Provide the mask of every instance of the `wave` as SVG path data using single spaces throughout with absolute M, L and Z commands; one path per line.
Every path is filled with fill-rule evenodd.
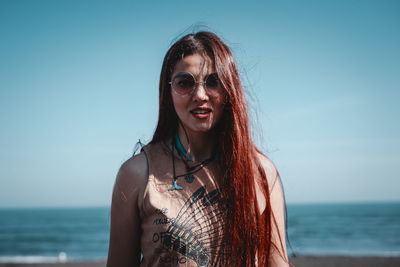
M 63 263 L 67 262 L 67 254 L 64 252 L 60 252 L 58 256 L 52 256 L 32 255 L 25 255 L 5 256 L 0 256 L 0 263 L 21 263 L 25 264 L 40 263 Z

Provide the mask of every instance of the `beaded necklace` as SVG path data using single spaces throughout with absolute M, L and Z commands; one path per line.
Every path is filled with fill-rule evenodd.
M 193 166 L 189 166 L 188 162 L 194 162 L 190 157 L 184 148 L 181 142 L 178 133 L 173 140 L 172 149 L 172 154 L 173 176 L 174 174 L 173 181 L 173 185 L 169 189 L 169 191 L 176 190 L 182 190 L 183 188 L 177 184 L 177 179 L 183 176 L 187 183 L 192 183 L 194 179 L 194 175 L 193 174 L 199 171 L 211 162 L 218 159 L 219 155 L 218 150 L 209 158 L 204 160 L 201 162 Z M 180 158 L 185 165 L 186 169 L 186 173 L 181 175 L 176 175 L 175 167 L 174 150 L 176 149 Z

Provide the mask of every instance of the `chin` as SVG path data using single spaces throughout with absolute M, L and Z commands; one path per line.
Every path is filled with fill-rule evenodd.
M 202 126 L 195 126 L 190 127 L 190 126 L 186 128 L 188 129 L 192 132 L 197 133 L 195 132 L 200 133 L 206 133 L 211 131 L 214 127 L 214 126 L 209 125 L 206 125 Z

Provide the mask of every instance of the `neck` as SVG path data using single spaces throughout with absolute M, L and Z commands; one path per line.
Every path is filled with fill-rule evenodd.
M 179 126 L 178 134 L 182 144 L 184 148 L 187 152 L 189 157 L 194 161 L 199 162 L 212 157 L 215 151 L 216 143 L 216 137 L 214 132 L 212 131 L 204 133 L 197 133 L 199 132 L 194 133 L 190 131 L 186 130 L 187 138 L 185 132 L 181 126 Z M 188 146 L 190 142 L 190 147 Z

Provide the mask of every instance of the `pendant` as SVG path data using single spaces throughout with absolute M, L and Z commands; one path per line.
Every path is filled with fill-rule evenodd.
M 182 190 L 183 188 L 181 186 L 177 185 L 177 181 L 175 178 L 173 181 L 173 185 L 167 190 L 169 191 L 178 190 Z
M 194 175 L 192 174 L 188 174 L 184 176 L 186 177 L 185 178 L 186 182 L 191 183 L 192 183 L 194 179 Z

